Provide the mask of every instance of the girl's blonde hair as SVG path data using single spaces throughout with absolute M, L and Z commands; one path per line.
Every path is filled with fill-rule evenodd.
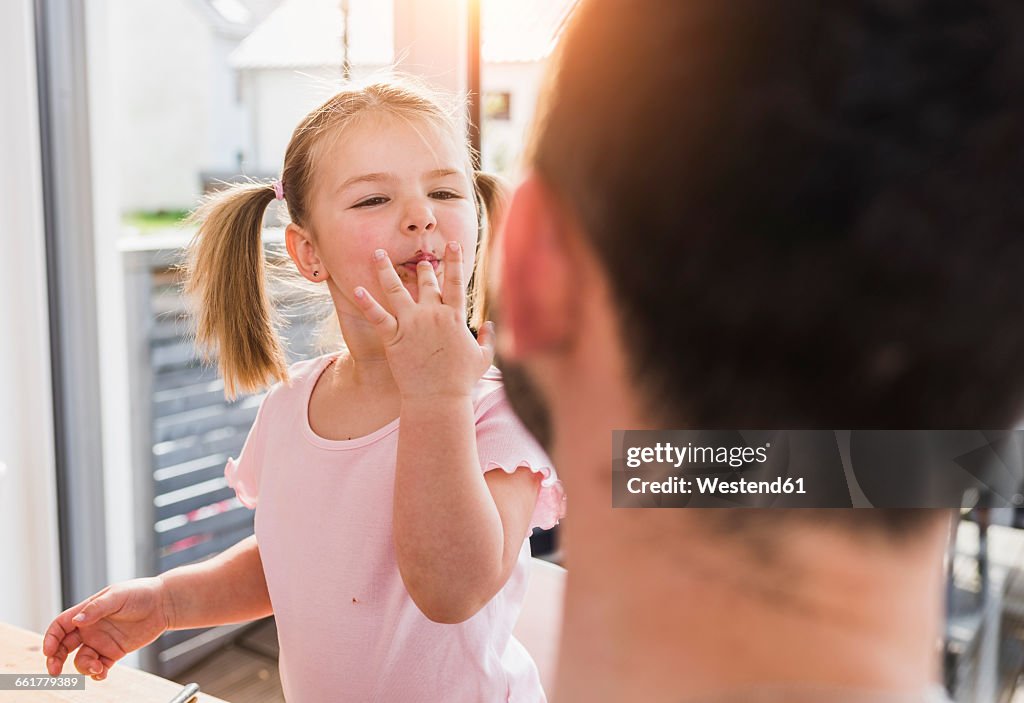
M 276 199 L 275 183 L 246 183 L 229 187 L 208 197 L 191 217 L 200 227 L 189 248 L 185 267 L 185 291 L 195 310 L 197 344 L 207 358 L 216 354 L 228 399 L 240 392 L 255 392 L 275 381 L 287 381 L 287 362 L 268 292 L 268 271 L 262 243 L 262 223 L 267 206 Z M 313 177 L 319 157 L 354 119 L 376 113 L 406 119 L 425 120 L 466 144 L 466 169 L 471 170 L 471 151 L 464 137 L 458 138 L 462 128 L 455 112 L 446 109 L 431 93 L 417 86 L 388 82 L 340 92 L 307 115 L 295 130 L 286 150 L 281 183 L 290 220 L 308 230 Z M 499 177 L 474 171 L 474 192 L 478 213 L 479 233 L 469 291 L 469 325 L 477 330 L 487 318 L 488 307 L 484 280 L 490 225 L 497 222 L 506 202 L 508 189 Z

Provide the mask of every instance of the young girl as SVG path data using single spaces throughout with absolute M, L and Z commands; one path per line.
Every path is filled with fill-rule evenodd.
M 547 458 L 510 411 L 493 358 L 490 322 L 476 340 L 467 325 L 467 286 L 485 217 L 499 196 L 492 179 L 475 182 L 468 149 L 458 126 L 436 102 L 413 89 L 380 84 L 338 94 L 303 120 L 287 148 L 281 182 L 234 187 L 204 206 L 189 271 L 188 290 L 199 300 L 197 341 L 217 350 L 227 393 L 256 390 L 276 380 L 263 402 L 241 455 L 226 466 L 226 478 L 244 504 L 255 510 L 255 534 L 211 560 L 109 587 L 58 616 L 43 638 L 50 673 L 57 674 L 75 647 L 77 670 L 101 680 L 116 660 L 166 631 L 276 616 L 283 690 L 291 703 L 314 701 L 544 701 L 536 666 L 511 633 L 525 592 L 530 555 L 528 537 L 532 526 L 551 527 L 561 515 L 562 491 Z M 344 350 L 286 367 L 265 290 L 261 223 L 266 206 L 276 198 L 285 200 L 291 220 L 286 230 L 286 247 L 300 274 L 329 291 L 344 339 Z M 488 196 L 478 215 L 478 194 Z

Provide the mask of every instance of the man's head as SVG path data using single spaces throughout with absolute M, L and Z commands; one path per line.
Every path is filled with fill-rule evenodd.
M 1005 428 L 1013 425 L 1024 406 L 1024 287 L 1019 284 L 1024 266 L 1024 58 L 1014 37 L 1024 18 L 1018 3 L 903 0 L 846 3 L 583 0 L 570 21 L 535 128 L 529 162 L 533 173 L 513 202 L 502 246 L 503 276 L 501 311 L 509 361 L 523 366 L 545 403 L 564 391 L 557 378 L 540 379 L 531 370 L 589 334 L 576 311 L 587 291 L 574 288 L 573 276 L 589 261 L 605 282 L 629 383 L 650 417 L 665 428 Z

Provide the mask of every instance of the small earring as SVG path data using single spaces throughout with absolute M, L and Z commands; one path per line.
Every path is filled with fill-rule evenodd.
M 319 272 L 320 271 L 316 270 L 313 273 L 313 277 L 316 278 L 319 276 Z

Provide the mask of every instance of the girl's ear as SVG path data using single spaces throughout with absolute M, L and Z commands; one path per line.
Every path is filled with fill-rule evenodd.
M 301 274 L 308 280 L 316 283 L 328 280 L 329 276 L 318 255 L 312 238 L 308 232 L 296 224 L 290 223 L 285 230 L 285 241 L 288 252 Z
M 566 221 L 555 197 L 546 184 L 531 174 L 518 188 L 512 198 L 497 247 L 499 277 L 497 295 L 499 312 L 498 351 L 503 358 L 514 361 L 562 348 L 570 341 L 579 318 L 576 308 L 578 301 L 573 297 L 583 292 L 574 290 L 574 270 Z

